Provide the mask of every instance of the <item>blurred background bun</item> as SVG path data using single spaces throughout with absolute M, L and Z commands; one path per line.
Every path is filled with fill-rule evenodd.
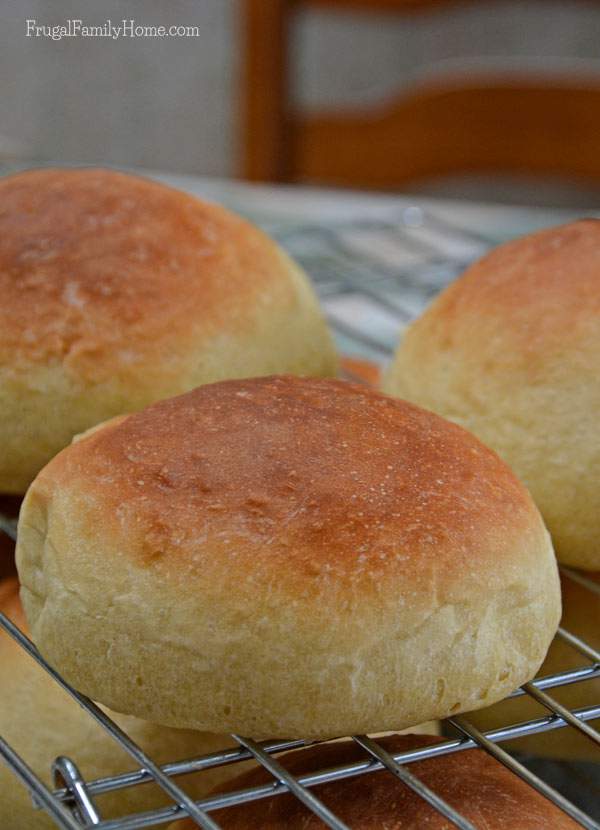
M 575 830 L 579 825 L 488 754 L 480 750 L 465 750 L 408 765 L 409 771 L 476 826 L 489 830 Z M 386 769 L 317 786 L 312 790 L 319 799 L 350 827 L 362 830 L 447 830 L 454 825 Z M 281 795 L 211 813 L 219 825 L 227 830 L 321 830 L 324 823 L 293 796 Z M 295 776 L 362 760 L 368 757 L 367 752 L 352 741 L 310 748 L 278 757 L 278 761 Z M 440 739 L 406 735 L 379 739 L 378 743 L 392 754 L 408 751 L 437 743 Z M 262 767 L 231 780 L 220 792 L 251 788 L 274 780 Z M 194 830 L 195 824 L 189 819 L 172 824 L 169 830 Z
M 136 762 L 62 690 L 7 633 L 0 632 L 0 733 L 47 784 L 52 785 L 50 766 L 57 755 L 67 755 L 76 763 L 87 780 L 133 770 Z M 175 761 L 215 751 L 232 745 L 232 739 L 227 736 L 168 728 L 110 712 L 110 716 L 157 762 Z M 0 764 L 0 827 L 4 830 L 49 830 L 56 825 L 44 812 L 34 810 L 28 793 L 7 766 Z M 172 803 L 159 787 L 149 784 L 114 791 L 97 797 L 96 802 L 104 818 L 116 818 L 129 812 L 147 810 Z M 189 793 L 199 798 L 219 783 L 238 772 L 232 765 L 207 770 L 177 779 Z M 19 598 L 17 580 L 9 579 L 0 583 L 0 610 L 26 632 L 26 626 Z
M 549 536 L 531 497 L 505 464 L 468 432 L 430 413 L 357 384 L 284 376 L 209 384 L 92 431 L 54 458 L 31 485 L 21 508 L 17 554 L 23 600 L 37 646 L 74 685 L 112 708 L 169 725 L 267 737 L 315 738 L 393 730 L 491 704 L 534 675 L 545 655 L 560 618 L 559 580 Z
M 42 466 L 78 433 L 114 415 L 142 408 L 148 403 L 218 379 L 288 372 L 306 375 L 334 375 L 337 365 L 329 334 L 306 276 L 272 240 L 248 222 L 217 206 L 150 180 L 103 169 L 44 169 L 0 178 L 0 442 L 3 448 L 0 464 L 0 493 L 22 493 Z
M 600 570 L 600 260 L 600 221 L 590 219 L 538 232 L 500 246 L 474 265 L 434 301 L 427 311 L 407 329 L 384 384 L 386 391 L 432 410 L 464 426 L 499 453 L 529 488 L 551 533 L 558 557 L 564 563 L 590 570 Z

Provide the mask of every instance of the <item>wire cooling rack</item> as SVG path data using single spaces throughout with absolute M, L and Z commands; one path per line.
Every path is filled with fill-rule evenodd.
M 600 735 L 589 722 L 600 718 L 600 703 L 570 710 L 562 705 L 548 692 L 564 685 L 585 683 L 600 676 L 600 653 L 576 634 L 561 628 L 556 635 L 581 657 L 581 666 L 538 678 L 516 690 L 510 697 L 527 695 L 540 704 L 540 717 L 482 733 L 463 716 L 447 719 L 455 738 L 391 756 L 374 738 L 364 735 L 351 736 L 364 752 L 364 759 L 294 778 L 277 760 L 278 753 L 306 745 L 304 741 L 256 741 L 234 734 L 230 749 L 159 766 L 95 704 L 68 685 L 13 623 L 0 613 L 0 625 L 37 663 L 133 758 L 134 770 L 96 780 L 84 780 L 73 757 L 50 760 L 55 789 L 51 789 L 34 773 L 16 749 L 0 738 L 0 754 L 31 793 L 38 808 L 46 810 L 58 827 L 73 830 L 94 827 L 104 830 L 130 830 L 168 823 L 183 816 L 191 816 L 199 827 L 217 828 L 221 808 L 291 792 L 328 826 L 339 830 L 348 827 L 318 799 L 318 785 L 386 769 L 446 817 L 456 827 L 473 830 L 474 825 L 421 782 L 409 769 L 412 762 L 480 746 L 585 828 L 600 830 L 600 823 L 553 788 L 500 746 L 503 741 L 563 728 L 574 729 L 597 745 L 600 763 Z M 348 221 L 337 224 L 262 223 L 312 275 L 342 353 L 383 364 L 389 359 L 402 329 L 423 308 L 431 297 L 488 248 L 493 241 L 444 220 L 434 212 L 410 206 L 388 220 Z M 271 773 L 272 783 L 193 801 L 176 782 L 180 776 L 250 759 L 256 760 Z M 171 806 L 104 821 L 95 800 L 100 794 L 155 781 L 173 801 Z M 600 620 L 600 587 L 584 575 L 563 567 L 563 574 L 594 594 Z M 0 515 L 0 529 L 15 539 L 15 518 Z

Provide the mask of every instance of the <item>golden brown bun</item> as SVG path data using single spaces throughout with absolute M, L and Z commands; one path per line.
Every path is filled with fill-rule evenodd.
M 561 625 L 596 649 L 600 650 L 600 597 L 566 577 L 561 578 L 563 610 Z M 516 740 L 508 744 L 515 750 L 562 759 L 576 759 L 600 762 L 600 755 L 597 745 L 572 728 L 563 728 Z M 480 728 L 491 729 L 509 724 L 547 716 L 547 710 L 527 696 L 504 701 L 470 715 L 470 719 Z M 597 705 L 600 700 L 600 678 L 545 690 L 548 694 L 570 709 Z M 540 671 L 541 676 L 559 673 L 590 665 L 590 661 L 557 637 L 553 642 Z M 600 584 L 600 574 L 586 574 L 588 578 Z M 596 729 L 600 728 L 600 720 L 590 722 Z
M 87 780 L 136 769 L 135 761 L 110 738 L 7 634 L 0 631 L 0 733 L 47 784 L 51 786 L 50 766 L 56 755 L 65 754 L 73 759 Z M 184 759 L 231 746 L 233 740 L 227 736 L 161 727 L 138 719 L 109 712 L 110 716 L 155 760 L 162 763 Z M 0 764 L 0 827 L 4 830 L 33 830 L 56 827 L 43 812 L 33 810 L 28 793 L 4 764 Z M 172 803 L 154 784 L 119 790 L 97 797 L 96 802 L 104 818 L 117 817 L 130 812 L 146 810 Z M 216 785 L 237 773 L 233 766 L 225 766 L 174 779 L 195 797 L 200 798 Z M 24 631 L 26 626 L 18 595 L 17 580 L 6 580 L 0 583 L 0 609 Z
M 528 493 L 498 457 L 461 428 L 411 405 L 342 381 L 301 379 L 288 376 L 218 383 L 155 405 L 90 434 L 61 453 L 40 474 L 28 492 L 21 511 L 17 559 L 26 610 L 37 646 L 78 688 L 113 708 L 165 724 L 266 737 L 323 737 L 399 729 L 456 712 L 487 706 L 532 676 L 543 659 L 560 617 L 559 580 L 549 536 Z
M 435 300 L 426 312 L 407 330 L 384 384 L 386 391 L 419 404 L 465 426 L 501 455 L 529 488 L 552 535 L 559 560 L 591 571 L 600 569 L 600 285 L 600 221 L 585 220 L 526 236 L 497 248 L 473 266 Z
M 73 435 L 114 415 L 139 409 L 149 403 L 215 380 L 285 371 L 308 375 L 335 375 L 336 363 L 332 344 L 314 294 L 303 272 L 275 243 L 255 227 L 224 209 L 149 180 L 102 169 L 48 169 L 31 171 L 0 179 L 0 415 L 1 433 L 0 492 L 22 493 L 42 466 L 71 440 Z
M 580 826 L 489 755 L 481 750 L 466 750 L 408 765 L 409 771 L 478 827 L 490 830 L 574 830 Z M 312 792 L 348 826 L 361 830 L 451 830 L 455 826 L 389 772 L 384 770 L 317 786 Z M 293 796 L 284 795 L 260 800 L 237 807 L 215 811 L 212 815 L 225 830 L 280 830 L 321 830 L 323 823 Z M 295 776 L 366 759 L 369 755 L 355 743 L 345 742 L 318 746 L 281 756 L 277 759 Z M 381 739 L 377 742 L 392 753 L 399 753 L 437 743 L 439 739 L 407 735 Z M 274 780 L 264 769 L 258 769 L 235 778 L 218 791 L 230 791 L 257 786 Z M 196 826 L 189 818 L 171 825 L 170 830 L 192 830 Z

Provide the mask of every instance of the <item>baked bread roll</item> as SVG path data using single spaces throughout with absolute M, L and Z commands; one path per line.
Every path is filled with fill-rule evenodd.
M 482 750 L 464 750 L 459 752 L 408 764 L 409 771 L 477 827 L 488 830 L 575 830 L 579 825 L 509 770 Z M 317 786 L 312 791 L 337 817 L 356 830 L 448 830 L 455 825 L 385 769 Z M 224 830 L 320 830 L 325 825 L 294 796 L 280 795 L 213 812 L 212 816 Z M 296 776 L 363 760 L 369 755 L 354 742 L 347 742 L 323 745 L 277 757 L 283 766 Z M 381 739 L 377 742 L 393 754 L 412 750 L 436 743 L 438 739 L 408 735 Z M 258 786 L 274 779 L 262 767 L 235 778 L 218 791 L 230 791 Z M 194 830 L 194 823 L 188 819 L 172 824 L 168 830 Z
M 492 703 L 535 674 L 549 646 L 560 616 L 559 581 L 550 539 L 529 494 L 497 456 L 462 429 L 416 407 L 344 381 L 299 379 L 290 376 L 225 382 L 199 388 L 98 429 L 62 452 L 40 473 L 25 497 L 20 517 L 17 559 L 25 608 L 35 641 L 44 654 L 76 687 L 114 709 L 170 725 L 264 737 L 321 738 L 364 732 L 391 731 Z
M 600 597 L 564 575 L 561 579 L 563 612 L 561 624 L 564 628 L 582 639 L 595 649 L 600 650 Z M 597 745 L 573 728 L 562 728 L 521 738 L 507 744 L 514 750 L 557 759 L 582 760 L 600 763 L 600 753 Z M 470 715 L 470 719 L 481 729 L 487 730 L 546 716 L 549 711 L 528 696 L 521 696 L 499 703 Z M 588 706 L 597 706 L 600 699 L 600 677 L 544 690 L 552 697 L 571 710 Z M 553 641 L 539 673 L 544 676 L 572 670 L 591 664 L 589 660 L 558 637 Z M 586 574 L 588 578 L 600 585 L 600 574 Z M 590 722 L 590 726 L 600 729 L 600 719 Z
M 31 171 L 0 179 L 0 461 L 0 493 L 22 493 L 42 466 L 80 432 L 106 419 L 215 380 L 283 372 L 306 375 L 335 375 L 336 361 L 332 343 L 306 275 L 274 242 L 251 224 L 219 207 L 152 181 L 103 169 L 48 169 Z
M 406 332 L 384 384 L 385 391 L 414 402 L 463 425 L 498 452 L 529 488 L 551 533 L 558 558 L 564 563 L 590 570 L 600 570 L 600 372 L 600 221 L 585 220 L 532 234 L 500 246 L 467 270 L 461 278 L 444 291 Z
M 0 631 L 0 733 L 48 785 L 52 787 L 51 764 L 58 755 L 67 755 L 77 764 L 87 781 L 136 769 L 135 761 L 112 739 L 6 633 Z M 157 762 L 175 761 L 232 746 L 232 739 L 227 736 L 166 728 L 110 712 L 110 716 Z M 28 792 L 4 763 L 0 763 L 0 827 L 4 830 L 46 830 L 56 826 L 45 812 L 34 809 Z M 148 810 L 173 803 L 158 786 L 149 784 L 118 790 L 94 797 L 103 818 L 116 818 L 131 812 Z M 191 794 L 199 799 L 219 783 L 237 773 L 232 765 L 210 769 L 175 779 Z M 24 631 L 25 623 L 18 595 L 17 580 L 6 580 L 0 583 L 0 609 Z M 246 769 L 253 764 L 244 762 Z

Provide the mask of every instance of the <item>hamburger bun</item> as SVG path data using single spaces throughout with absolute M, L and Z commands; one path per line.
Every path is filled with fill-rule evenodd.
M 574 830 L 580 826 L 509 770 L 482 750 L 465 750 L 408 764 L 408 770 L 478 828 L 493 830 Z M 385 769 L 328 783 L 313 788 L 314 794 L 346 824 L 356 830 L 448 830 L 455 825 Z M 212 817 L 226 830 L 320 830 L 324 826 L 321 820 L 292 795 L 281 795 L 212 812 Z M 345 742 L 318 746 L 285 755 L 276 759 L 295 776 L 364 760 L 369 755 L 354 742 Z M 437 743 L 439 739 L 407 735 L 377 740 L 390 754 L 397 754 Z M 254 787 L 274 780 L 265 769 L 260 768 L 234 778 L 219 793 Z M 189 819 L 173 823 L 168 830 L 193 830 L 197 826 Z
M 97 429 L 62 452 L 40 473 L 26 495 L 20 515 L 17 557 L 24 604 L 36 645 L 75 687 L 114 709 L 167 725 L 263 737 L 324 738 L 363 732 L 391 731 L 493 703 L 534 675 L 546 653 L 560 617 L 559 578 L 549 536 L 527 491 L 498 457 L 461 428 L 419 408 L 344 381 L 299 379 L 290 376 L 224 382 L 203 387 Z
M 589 219 L 531 234 L 496 248 L 445 290 L 406 332 L 384 383 L 385 391 L 421 405 L 464 426 L 499 453 L 530 490 L 551 533 L 558 558 L 566 564 L 590 570 L 600 570 L 600 316 L 600 221 Z
M 139 409 L 150 403 L 220 379 L 284 372 L 306 375 L 335 375 L 336 361 L 332 344 L 313 291 L 304 273 L 272 240 L 248 222 L 222 208 L 150 180 L 103 169 L 43 169 L 0 178 L 0 440 L 3 448 L 0 463 L 0 493 L 22 493 L 43 465 L 80 432 L 115 415 Z

